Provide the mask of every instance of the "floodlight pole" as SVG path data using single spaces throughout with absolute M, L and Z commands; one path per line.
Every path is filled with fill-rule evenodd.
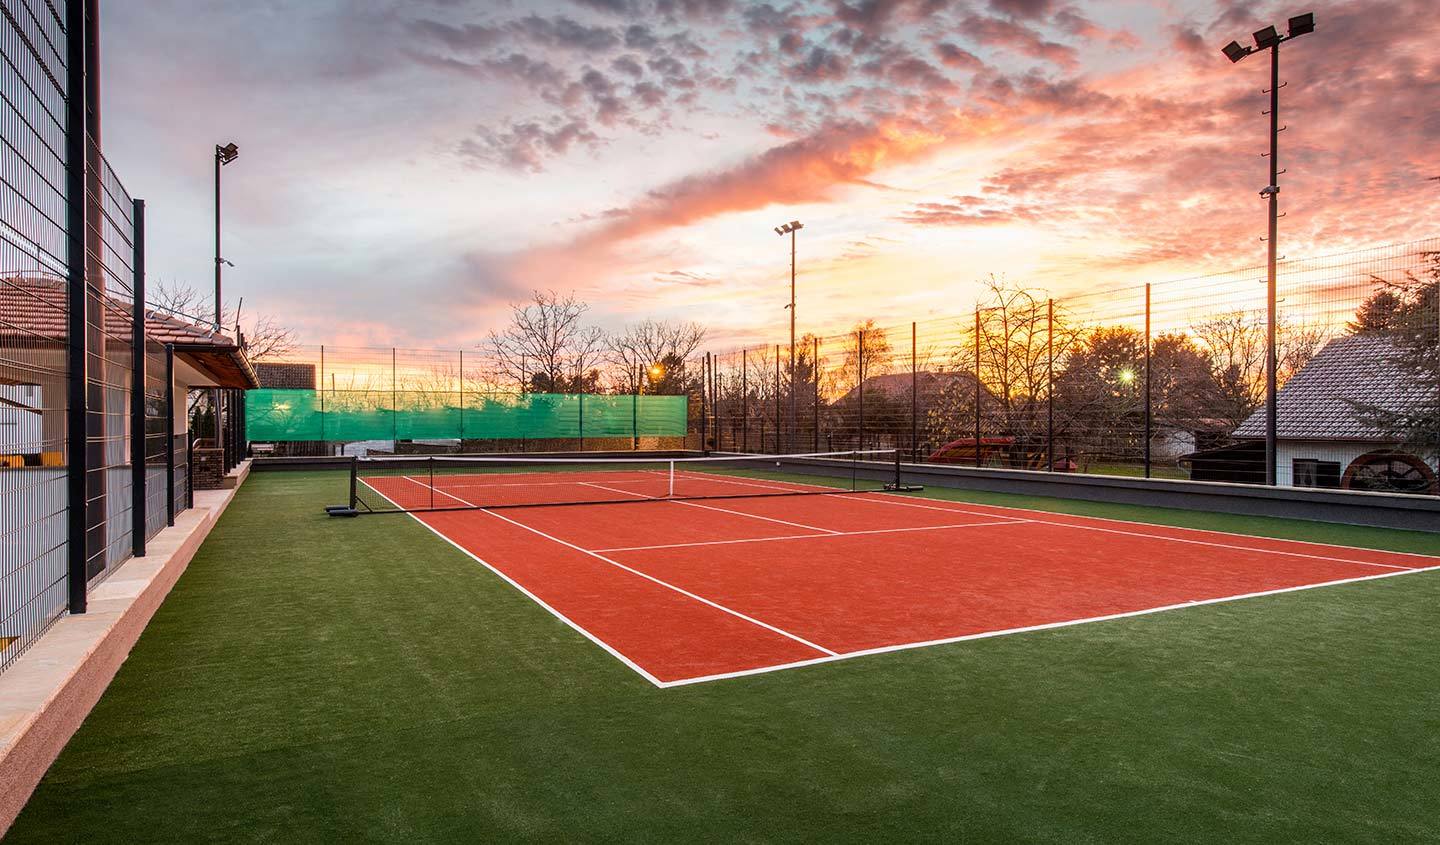
M 216 144 L 214 156 L 214 291 L 214 330 L 219 333 L 222 323 L 222 266 L 224 262 L 221 251 L 221 169 L 223 165 L 233 162 L 238 156 L 238 149 L 234 143 L 223 146 Z
M 790 230 L 791 242 L 790 309 L 789 376 L 790 406 L 790 439 L 792 447 L 797 425 L 795 367 L 796 299 L 796 237 L 798 226 Z
M 1266 413 L 1265 461 L 1266 485 L 1273 486 L 1277 484 L 1278 398 L 1277 382 L 1278 360 L 1277 337 L 1277 257 L 1279 176 L 1283 173 L 1278 164 L 1278 134 L 1284 129 L 1279 122 L 1279 46 L 1283 42 L 1315 31 L 1313 12 L 1290 17 L 1288 34 L 1280 35 L 1275 27 L 1269 26 L 1254 33 L 1255 47 L 1243 46 L 1233 40 L 1221 50 L 1233 64 L 1251 54 L 1263 50 L 1270 51 L 1271 63 L 1269 149 L 1269 182 L 1260 194 L 1268 200 L 1267 267 Z
M 1274 487 L 1277 483 L 1278 430 L 1277 385 L 1278 378 L 1277 343 L 1277 277 L 1278 185 L 1279 85 L 1279 41 L 1270 48 L 1271 60 L 1268 207 L 1267 274 L 1266 444 L 1266 484 Z

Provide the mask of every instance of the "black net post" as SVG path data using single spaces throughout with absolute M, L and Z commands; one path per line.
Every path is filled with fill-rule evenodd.
M 358 456 L 351 456 L 350 464 L 349 485 L 349 507 L 353 510 L 358 509 L 359 502 L 358 497 Z
M 428 476 L 428 493 L 430 501 L 430 506 L 433 510 L 435 506 L 435 475 L 434 470 L 435 464 L 435 460 L 434 456 L 429 456 L 426 461 Z
M 1151 358 L 1152 354 L 1151 343 L 1151 284 L 1145 283 L 1145 317 L 1144 362 L 1145 377 L 1144 386 L 1144 477 L 1150 478 L 1152 473 L 1151 439 L 1152 435 L 1152 393 Z
M 132 510 L 132 555 L 139 557 L 146 555 L 146 508 L 147 504 L 146 451 L 146 379 L 147 357 L 145 353 L 147 339 L 145 321 L 144 217 L 145 201 L 135 198 L 132 202 L 134 233 L 132 243 L 133 254 L 132 313 L 131 345 L 132 353 L 130 443 Z
M 1053 343 L 1054 321 L 1054 302 L 1052 298 L 1047 300 L 1047 370 L 1046 393 L 1047 416 L 1046 449 L 1047 471 L 1054 471 L 1054 350 Z

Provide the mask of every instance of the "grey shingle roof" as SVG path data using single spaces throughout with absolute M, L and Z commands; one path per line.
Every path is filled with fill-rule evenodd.
M 1426 388 L 1415 383 L 1394 361 L 1399 351 L 1392 339 L 1385 334 L 1367 333 L 1336 338 L 1328 343 L 1279 391 L 1277 405 L 1277 435 L 1283 439 L 1353 440 L 1389 441 L 1393 439 L 1358 420 L 1350 400 L 1390 410 L 1403 411 L 1423 401 Z M 1265 437 L 1265 408 L 1263 404 L 1234 433 L 1234 437 Z

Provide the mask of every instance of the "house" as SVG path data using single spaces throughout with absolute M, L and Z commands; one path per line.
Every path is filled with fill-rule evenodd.
M 1331 340 L 1278 392 L 1276 477 L 1277 485 L 1438 494 L 1435 456 L 1416 455 L 1401 449 L 1397 440 L 1366 423 L 1357 412 L 1355 402 L 1399 412 L 1412 408 L 1425 398 L 1424 387 L 1418 385 L 1394 362 L 1399 351 L 1390 335 L 1363 332 Z M 1237 445 L 1186 456 L 1196 480 L 1263 481 L 1264 439 L 1266 432 L 1266 410 L 1262 405 L 1233 432 Z

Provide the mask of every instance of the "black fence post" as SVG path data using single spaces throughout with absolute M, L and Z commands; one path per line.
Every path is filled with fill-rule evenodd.
M 66 476 L 67 484 L 67 565 L 69 613 L 84 614 L 87 608 L 87 566 L 89 558 L 87 536 L 87 427 L 89 412 L 87 401 L 88 368 L 87 213 L 86 178 L 87 106 L 85 2 L 66 3 L 66 86 L 65 131 L 67 272 L 67 352 Z
M 146 555 L 147 489 L 146 446 L 146 373 L 145 278 L 144 219 L 145 201 L 135 198 L 132 202 L 134 231 L 132 243 L 133 250 L 132 315 L 132 368 L 130 436 L 130 458 L 132 466 L 132 553 L 136 558 Z
M 584 395 L 583 384 L 577 395 L 578 401 L 578 424 L 579 446 L 580 451 L 585 451 L 585 438 Z
M 977 468 L 981 466 L 981 407 L 982 395 L 980 362 L 981 350 L 981 311 L 977 308 L 975 312 L 974 339 L 973 345 L 975 390 L 974 395 L 974 464 Z
M 319 360 L 320 376 L 317 386 L 319 390 L 319 400 L 321 443 L 328 443 L 325 427 L 326 417 L 325 378 L 325 348 L 323 343 L 320 347 L 320 356 Z M 325 450 L 328 455 L 330 451 L 326 446 Z
M 1055 466 L 1054 451 L 1054 353 L 1053 342 L 1054 320 L 1054 303 L 1052 297 L 1047 302 L 1047 387 L 1046 391 L 1047 399 L 1047 426 L 1046 449 L 1047 471 L 1054 471 Z
M 813 445 L 812 452 L 820 453 L 820 404 L 821 398 L 820 385 L 819 338 L 814 336 L 813 341 L 812 366 L 814 402 L 813 407 Z
M 165 344 L 165 379 L 166 383 L 164 408 L 166 413 L 165 430 L 166 443 L 165 458 L 167 517 L 167 526 L 175 525 L 176 507 L 175 482 L 175 412 L 174 351 L 173 344 Z
M 857 375 L 858 403 L 857 450 L 863 451 L 865 446 L 865 352 L 864 341 L 865 333 L 862 329 L 857 331 Z
M 1144 476 L 1150 479 L 1152 472 L 1152 456 L 1151 452 L 1152 422 L 1151 332 L 1151 284 L 1145 283 L 1145 318 L 1144 363 L 1145 374 L 1144 389 Z
M 912 462 L 918 462 L 918 377 L 917 344 L 918 331 L 916 322 L 912 322 L 911 378 L 911 430 L 910 434 Z
M 742 349 L 742 382 L 741 386 L 742 402 L 741 412 L 742 452 L 749 452 L 748 429 L 748 350 Z
M 392 449 L 395 454 L 399 454 L 398 422 L 399 414 L 397 370 L 397 358 L 396 349 L 392 346 L 392 438 L 393 442 Z
M 458 351 L 458 363 L 459 367 L 458 378 L 458 403 L 459 413 L 458 428 L 459 452 L 464 453 L 465 407 L 465 393 L 464 370 L 463 349 Z
M 709 354 L 707 351 L 702 358 L 702 369 L 699 389 L 700 403 L 700 450 L 703 455 L 708 453 L 708 420 L 707 395 L 708 365 Z
M 783 454 L 782 439 L 783 426 L 781 422 L 782 418 L 781 384 L 780 375 L 780 347 L 777 343 L 775 347 L 775 378 L 774 382 L 775 408 L 775 454 Z
M 195 433 L 187 430 L 185 437 L 186 451 L 186 507 L 194 509 L 194 457 L 193 450 Z

